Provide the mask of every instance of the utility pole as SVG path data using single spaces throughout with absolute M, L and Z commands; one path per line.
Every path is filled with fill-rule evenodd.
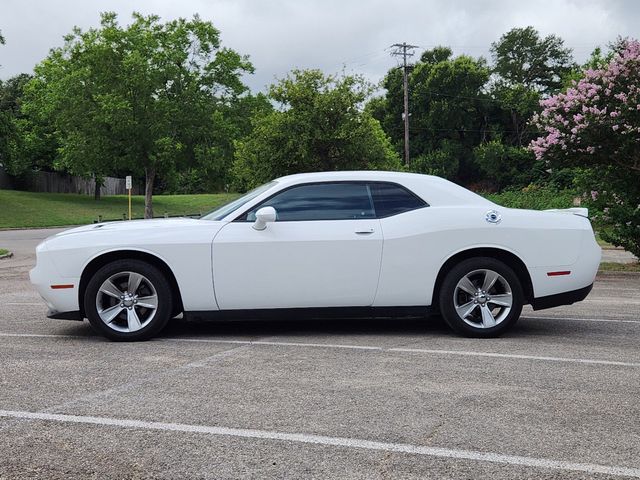
M 390 46 L 395 49 L 391 52 L 391 56 L 402 56 L 403 66 L 403 79 L 404 101 L 404 136 L 405 164 L 408 166 L 410 162 L 409 149 L 409 116 L 408 93 L 408 72 L 407 57 L 410 57 L 414 55 L 413 51 L 417 46 L 407 44 L 405 41 L 402 44 L 398 43 Z

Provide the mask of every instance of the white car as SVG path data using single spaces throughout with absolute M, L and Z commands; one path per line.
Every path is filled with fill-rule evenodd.
M 340 315 L 425 315 L 439 311 L 450 326 L 460 334 L 479 337 L 496 336 L 515 324 L 525 303 L 537 310 L 582 301 L 591 290 L 602 254 L 584 208 L 549 211 L 535 211 L 503 208 L 447 180 L 432 176 L 405 173 L 368 171 L 299 174 L 275 179 L 199 219 L 163 219 L 102 223 L 71 229 L 48 238 L 37 247 L 37 264 L 29 276 L 49 307 L 49 318 L 88 320 L 95 329 L 113 340 L 142 340 L 158 334 L 171 318 L 183 313 L 187 318 L 292 312 L 296 314 L 330 312 Z

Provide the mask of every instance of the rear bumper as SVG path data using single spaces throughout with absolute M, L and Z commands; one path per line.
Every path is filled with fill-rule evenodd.
M 557 294 L 534 298 L 531 304 L 534 310 L 539 310 L 551 308 L 564 305 L 569 305 L 584 300 L 593 288 L 593 284 L 586 287 L 570 291 Z
M 592 232 L 585 229 L 578 256 L 573 263 L 568 261 L 555 264 L 542 265 L 529 268 L 533 289 L 534 300 L 541 304 L 550 303 L 561 301 L 557 305 L 569 304 L 583 299 L 584 297 L 571 301 L 566 301 L 562 298 L 579 297 L 580 293 L 586 289 L 590 289 L 594 282 L 599 268 L 602 252 Z M 565 272 L 565 275 L 553 275 L 553 272 Z M 547 298 L 552 299 L 548 302 L 541 300 Z M 556 296 L 559 300 L 553 300 Z

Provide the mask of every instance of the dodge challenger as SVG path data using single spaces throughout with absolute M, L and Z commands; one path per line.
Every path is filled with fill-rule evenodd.
M 230 317 L 240 315 L 335 312 L 339 315 L 422 315 L 438 312 L 455 332 L 470 337 L 494 337 L 513 327 L 526 303 L 537 310 L 582 301 L 592 288 L 601 255 L 585 208 L 539 211 L 505 208 L 440 177 L 406 173 L 373 171 L 311 173 L 280 177 L 197 219 L 184 218 L 106 222 L 71 229 L 45 239 L 37 248 L 37 263 L 29 277 L 48 306 L 50 318 L 88 320 L 95 330 L 112 340 L 129 341 L 148 339 L 158 334 L 172 318 L 182 314 L 187 318 Z

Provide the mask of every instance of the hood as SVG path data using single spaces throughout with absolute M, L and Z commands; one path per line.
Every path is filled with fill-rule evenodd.
M 202 225 L 203 220 L 188 218 L 168 218 L 141 220 L 105 222 L 78 227 L 63 231 L 49 238 L 52 238 L 81 233 L 113 231 L 126 231 L 156 229 L 162 229 L 176 227 L 186 227 L 194 225 Z

